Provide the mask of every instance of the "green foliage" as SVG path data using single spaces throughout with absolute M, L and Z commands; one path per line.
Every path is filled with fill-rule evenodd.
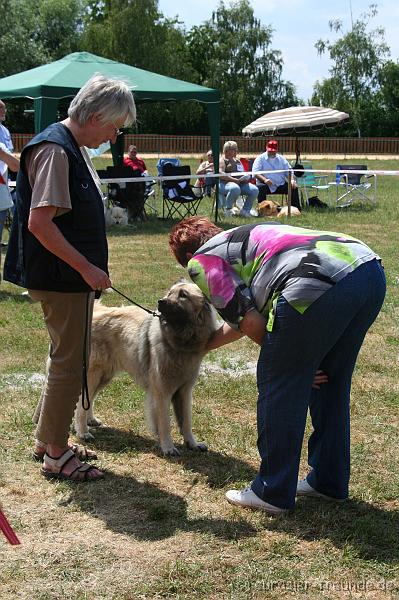
M 269 26 L 263 26 L 255 16 L 249 0 L 236 0 L 227 5 L 222 1 L 213 13 L 212 18 L 201 25 L 193 27 L 188 34 L 188 41 L 191 54 L 192 65 L 199 74 L 202 84 L 220 90 L 222 106 L 222 117 L 221 128 L 223 133 L 237 133 L 248 123 L 266 112 L 298 103 L 293 85 L 281 79 L 283 63 L 281 52 L 271 47 L 273 29 Z
M 86 6 L 85 0 L 38 0 L 34 3 L 29 0 L 0 0 L 0 78 L 24 71 L 61 58 L 65 55 L 78 50 L 82 26 L 82 16 Z M 24 109 L 32 109 L 31 101 L 20 99 L 7 104 L 8 111 L 7 122 L 12 132 L 28 132 L 33 131 L 33 116 L 25 116 Z
M 192 67 L 184 31 L 176 19 L 165 19 L 159 10 L 157 0 L 137 0 L 133 2 L 118 0 L 105 2 L 92 0 L 89 4 L 82 44 L 87 51 L 143 69 L 182 80 L 198 82 L 198 76 Z M 183 133 L 191 130 L 195 131 L 199 119 L 204 111 L 195 102 L 188 103 L 174 102 L 169 105 L 147 104 L 140 108 L 138 127 L 140 131 L 161 131 L 165 133 Z
M 2 77 L 35 67 L 50 61 L 55 60 L 77 49 L 82 23 L 82 16 L 85 5 L 85 0 L 38 0 L 34 3 L 29 0 L 1 0 L 0 38 L 0 76 Z
M 319 55 L 328 52 L 333 65 L 330 71 L 331 77 L 315 84 L 312 103 L 333 107 L 350 113 L 353 131 L 347 130 L 349 135 L 353 135 L 354 131 L 359 135 L 373 135 L 373 125 L 368 113 L 375 103 L 375 96 L 380 88 L 380 74 L 390 50 L 385 42 L 383 28 L 378 28 L 368 32 L 368 23 L 377 13 L 376 5 L 370 5 L 369 12 L 363 14 L 353 23 L 350 31 L 343 33 L 342 21 L 338 20 L 329 21 L 330 31 L 343 34 L 337 41 L 319 40 L 315 45 Z

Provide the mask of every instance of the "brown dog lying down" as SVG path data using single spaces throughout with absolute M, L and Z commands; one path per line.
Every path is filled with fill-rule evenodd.
M 284 206 L 282 207 L 277 203 L 272 200 L 265 200 L 258 204 L 258 217 L 282 217 L 287 216 L 288 212 L 288 206 Z M 291 206 L 291 216 L 300 216 L 301 214 L 298 208 Z
M 192 449 L 207 451 L 206 445 L 197 441 L 192 432 L 192 391 L 197 379 L 206 344 L 216 327 L 215 313 L 197 286 L 186 281 L 180 281 L 171 287 L 167 295 L 158 302 L 159 317 L 151 315 L 137 306 L 109 307 L 95 302 L 92 330 L 90 364 L 88 374 L 88 383 L 91 406 L 88 411 L 84 411 L 80 400 L 75 411 L 75 431 L 82 440 L 93 439 L 87 425 L 102 424 L 93 415 L 93 402 L 97 393 L 107 385 L 118 372 L 127 372 L 137 384 L 146 390 L 146 413 L 151 430 L 158 438 L 163 454 L 179 455 L 171 437 L 169 410 L 172 403 L 179 428 L 186 444 Z

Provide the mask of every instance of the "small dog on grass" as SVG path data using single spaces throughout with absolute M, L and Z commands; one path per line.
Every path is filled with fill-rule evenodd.
M 128 213 L 127 209 L 117 206 L 112 206 L 105 209 L 105 221 L 107 227 L 118 226 L 128 226 Z

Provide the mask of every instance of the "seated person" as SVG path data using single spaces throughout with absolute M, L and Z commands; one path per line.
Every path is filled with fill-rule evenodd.
M 128 156 L 123 159 L 124 166 L 130 167 L 136 170 L 140 170 L 141 175 L 148 176 L 147 168 L 145 163 L 137 154 L 137 148 L 134 144 L 128 147 Z
M 212 150 L 208 150 L 207 155 L 207 159 L 201 163 L 196 172 L 197 175 L 204 175 L 203 177 L 199 177 L 195 182 L 194 187 L 194 193 L 199 196 L 202 191 L 201 188 L 205 188 L 205 192 L 207 196 L 211 197 L 211 191 L 216 182 L 214 177 L 209 176 L 210 173 L 214 173 L 214 168 L 213 155 Z
M 124 158 L 123 165 L 140 171 L 140 175 L 144 177 L 148 177 L 149 175 L 145 162 L 137 154 L 137 147 L 134 145 L 130 145 L 128 149 L 128 156 Z M 155 184 L 155 179 L 150 181 L 146 181 L 146 194 L 149 195 L 153 185 Z
M 257 157 L 254 162 L 252 169 L 255 174 L 259 191 L 258 202 L 265 200 L 267 195 L 280 194 L 288 194 L 288 187 L 287 178 L 291 167 L 287 160 L 282 155 L 277 153 L 279 143 L 275 140 L 268 140 L 266 147 L 266 151 Z M 296 180 L 292 172 L 291 183 L 292 187 L 291 200 L 291 205 L 300 209 L 299 195 Z M 274 173 L 256 174 L 256 171 L 275 171 L 281 171 Z
M 225 176 L 220 177 L 219 195 L 226 196 L 225 216 L 231 216 L 233 207 L 237 199 L 241 195 L 246 197 L 242 208 L 239 214 L 243 217 L 252 217 L 251 212 L 252 206 L 258 195 L 258 190 L 256 185 L 249 183 L 250 175 L 236 176 L 229 175 L 230 173 L 243 172 L 244 168 L 240 160 L 236 158 L 238 149 L 236 141 L 226 141 L 223 147 L 223 155 L 221 156 L 219 169 L 221 174 L 225 172 Z

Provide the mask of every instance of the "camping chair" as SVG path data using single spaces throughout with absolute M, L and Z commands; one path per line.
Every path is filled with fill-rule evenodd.
M 184 176 L 180 179 L 170 180 L 165 180 L 162 182 L 163 198 L 163 219 L 171 219 L 175 218 L 182 219 L 186 217 L 196 215 L 200 203 L 203 197 L 202 188 L 195 188 L 190 183 L 190 179 L 191 171 L 190 166 L 175 166 L 169 162 L 163 165 L 163 176 Z M 199 189 L 200 189 L 199 195 L 197 195 Z
M 145 206 L 145 182 L 129 182 L 121 181 L 121 183 L 108 183 L 108 199 L 113 204 L 127 209 L 129 222 L 146 219 Z M 141 171 L 129 167 L 107 166 L 107 178 L 115 178 L 126 179 L 136 177 L 141 177 Z
M 163 169 L 164 165 L 169 163 L 175 166 L 180 166 L 180 161 L 178 158 L 172 157 L 162 157 L 164 158 L 159 158 L 156 165 L 158 177 L 162 177 L 163 173 Z M 158 179 L 158 191 L 161 187 L 161 183 Z
M 328 205 L 330 196 L 330 185 L 328 184 L 326 175 L 317 175 L 311 170 L 313 169 L 312 164 L 308 161 L 303 161 L 302 164 L 304 171 L 302 176 L 297 178 L 297 183 L 301 198 L 301 206 L 312 206 L 312 198 L 321 196 L 320 200 L 323 201 L 323 197 L 324 195 L 324 200 Z
M 336 207 L 346 207 L 350 205 L 355 201 L 376 203 L 377 193 L 377 178 L 376 174 L 367 175 L 360 173 L 353 173 L 350 171 L 367 171 L 367 165 L 336 165 L 336 171 L 344 171 L 341 173 L 337 172 L 335 184 L 329 184 L 336 186 Z M 372 179 L 372 182 L 368 181 Z
M 157 170 L 157 174 L 161 177 L 164 173 L 163 172 L 163 168 L 165 164 L 169 163 L 175 166 L 180 166 L 180 160 L 177 158 L 171 158 L 163 157 L 165 158 L 160 158 L 157 162 L 156 166 Z

